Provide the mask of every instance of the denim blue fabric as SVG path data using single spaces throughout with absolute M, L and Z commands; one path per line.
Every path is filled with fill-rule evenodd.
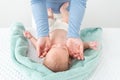
M 69 1 L 70 2 L 69 11 L 70 12 L 69 15 L 69 21 L 68 25 L 69 23 L 68 33 L 67 35 L 68 37 L 79 38 L 79 35 L 80 27 L 84 14 L 86 6 L 86 0 L 31 0 L 31 5 L 33 14 L 37 28 L 37 33 L 38 37 L 43 37 L 48 36 L 49 32 L 48 20 L 47 9 L 48 8 L 52 8 L 54 13 L 60 13 L 59 9 L 61 5 L 65 2 Z

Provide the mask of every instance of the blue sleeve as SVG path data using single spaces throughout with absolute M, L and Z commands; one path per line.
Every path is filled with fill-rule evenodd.
M 34 17 L 37 28 L 37 33 L 38 37 L 43 37 L 48 36 L 49 32 L 48 22 L 48 18 L 46 4 L 46 0 L 31 0 L 31 4 L 33 16 Z
M 86 0 L 71 0 L 70 4 L 70 8 L 69 19 L 69 24 L 68 22 L 69 26 L 68 24 L 69 28 L 68 26 L 68 32 L 67 37 L 75 38 L 79 38 L 79 35 L 80 27 L 84 14 L 86 6 Z

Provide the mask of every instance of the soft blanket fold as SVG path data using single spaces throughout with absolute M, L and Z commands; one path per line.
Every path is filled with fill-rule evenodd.
M 31 80 L 86 80 L 93 72 L 97 66 L 101 53 L 102 48 L 101 43 L 102 38 L 101 37 L 102 33 L 102 29 L 100 28 L 88 28 L 81 30 L 80 35 L 81 39 L 84 41 L 97 41 L 99 42 L 99 46 L 98 50 L 93 50 L 89 49 L 84 52 L 85 56 L 85 60 L 83 61 L 75 61 L 70 69 L 66 71 L 60 72 L 55 73 L 46 68 L 43 64 L 40 64 L 33 61 L 28 57 L 27 58 L 28 41 L 24 38 L 23 33 L 24 29 L 25 30 L 24 26 L 20 23 L 16 23 L 11 25 L 11 53 L 13 62 L 17 65 L 18 70 L 19 70 L 24 74 L 28 76 Z

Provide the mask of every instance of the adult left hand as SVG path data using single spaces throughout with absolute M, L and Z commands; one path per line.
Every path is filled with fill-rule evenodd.
M 73 56 L 71 57 L 75 58 L 79 60 L 83 60 L 84 59 L 83 48 L 84 48 L 82 40 L 79 38 L 68 38 L 66 44 L 68 48 L 70 56 Z

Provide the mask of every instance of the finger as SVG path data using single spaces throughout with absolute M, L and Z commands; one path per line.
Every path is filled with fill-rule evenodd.
M 76 53 L 70 50 L 67 51 L 69 51 L 69 55 L 73 57 L 74 57 L 74 56 Z
M 81 53 L 80 46 L 78 46 L 78 47 L 74 49 L 74 53 L 76 53 L 76 59 L 81 60 Z
M 51 46 L 52 45 L 48 44 L 45 49 L 46 52 L 48 52 L 51 47 Z
M 51 41 L 49 39 L 47 45 L 48 43 L 48 47 L 52 46 L 51 45 Z
M 44 52 L 48 52 L 49 50 L 49 48 L 47 46 L 44 50 Z
M 81 59 L 80 56 L 76 58 L 79 60 L 85 60 L 85 58 Z
M 51 47 L 51 41 L 48 39 L 47 41 L 45 50 L 48 51 Z
M 81 57 L 81 59 L 84 60 L 84 56 L 82 52 Z
M 37 44 L 36 49 L 38 57 L 40 57 L 41 52 L 39 44 L 38 46 Z
M 80 59 L 83 60 L 84 58 L 83 48 L 81 48 L 80 53 Z
M 44 52 L 40 57 L 42 58 L 46 56 L 47 52 Z
M 75 54 L 73 56 L 76 60 L 78 56 L 79 55 Z
M 76 57 L 78 58 L 76 59 L 81 60 L 81 57 L 79 56 Z
M 82 52 L 81 50 L 79 54 L 81 54 L 79 56 L 82 61 L 84 58 L 83 50 Z
M 74 56 L 75 59 L 81 60 L 80 54 L 76 53 Z

